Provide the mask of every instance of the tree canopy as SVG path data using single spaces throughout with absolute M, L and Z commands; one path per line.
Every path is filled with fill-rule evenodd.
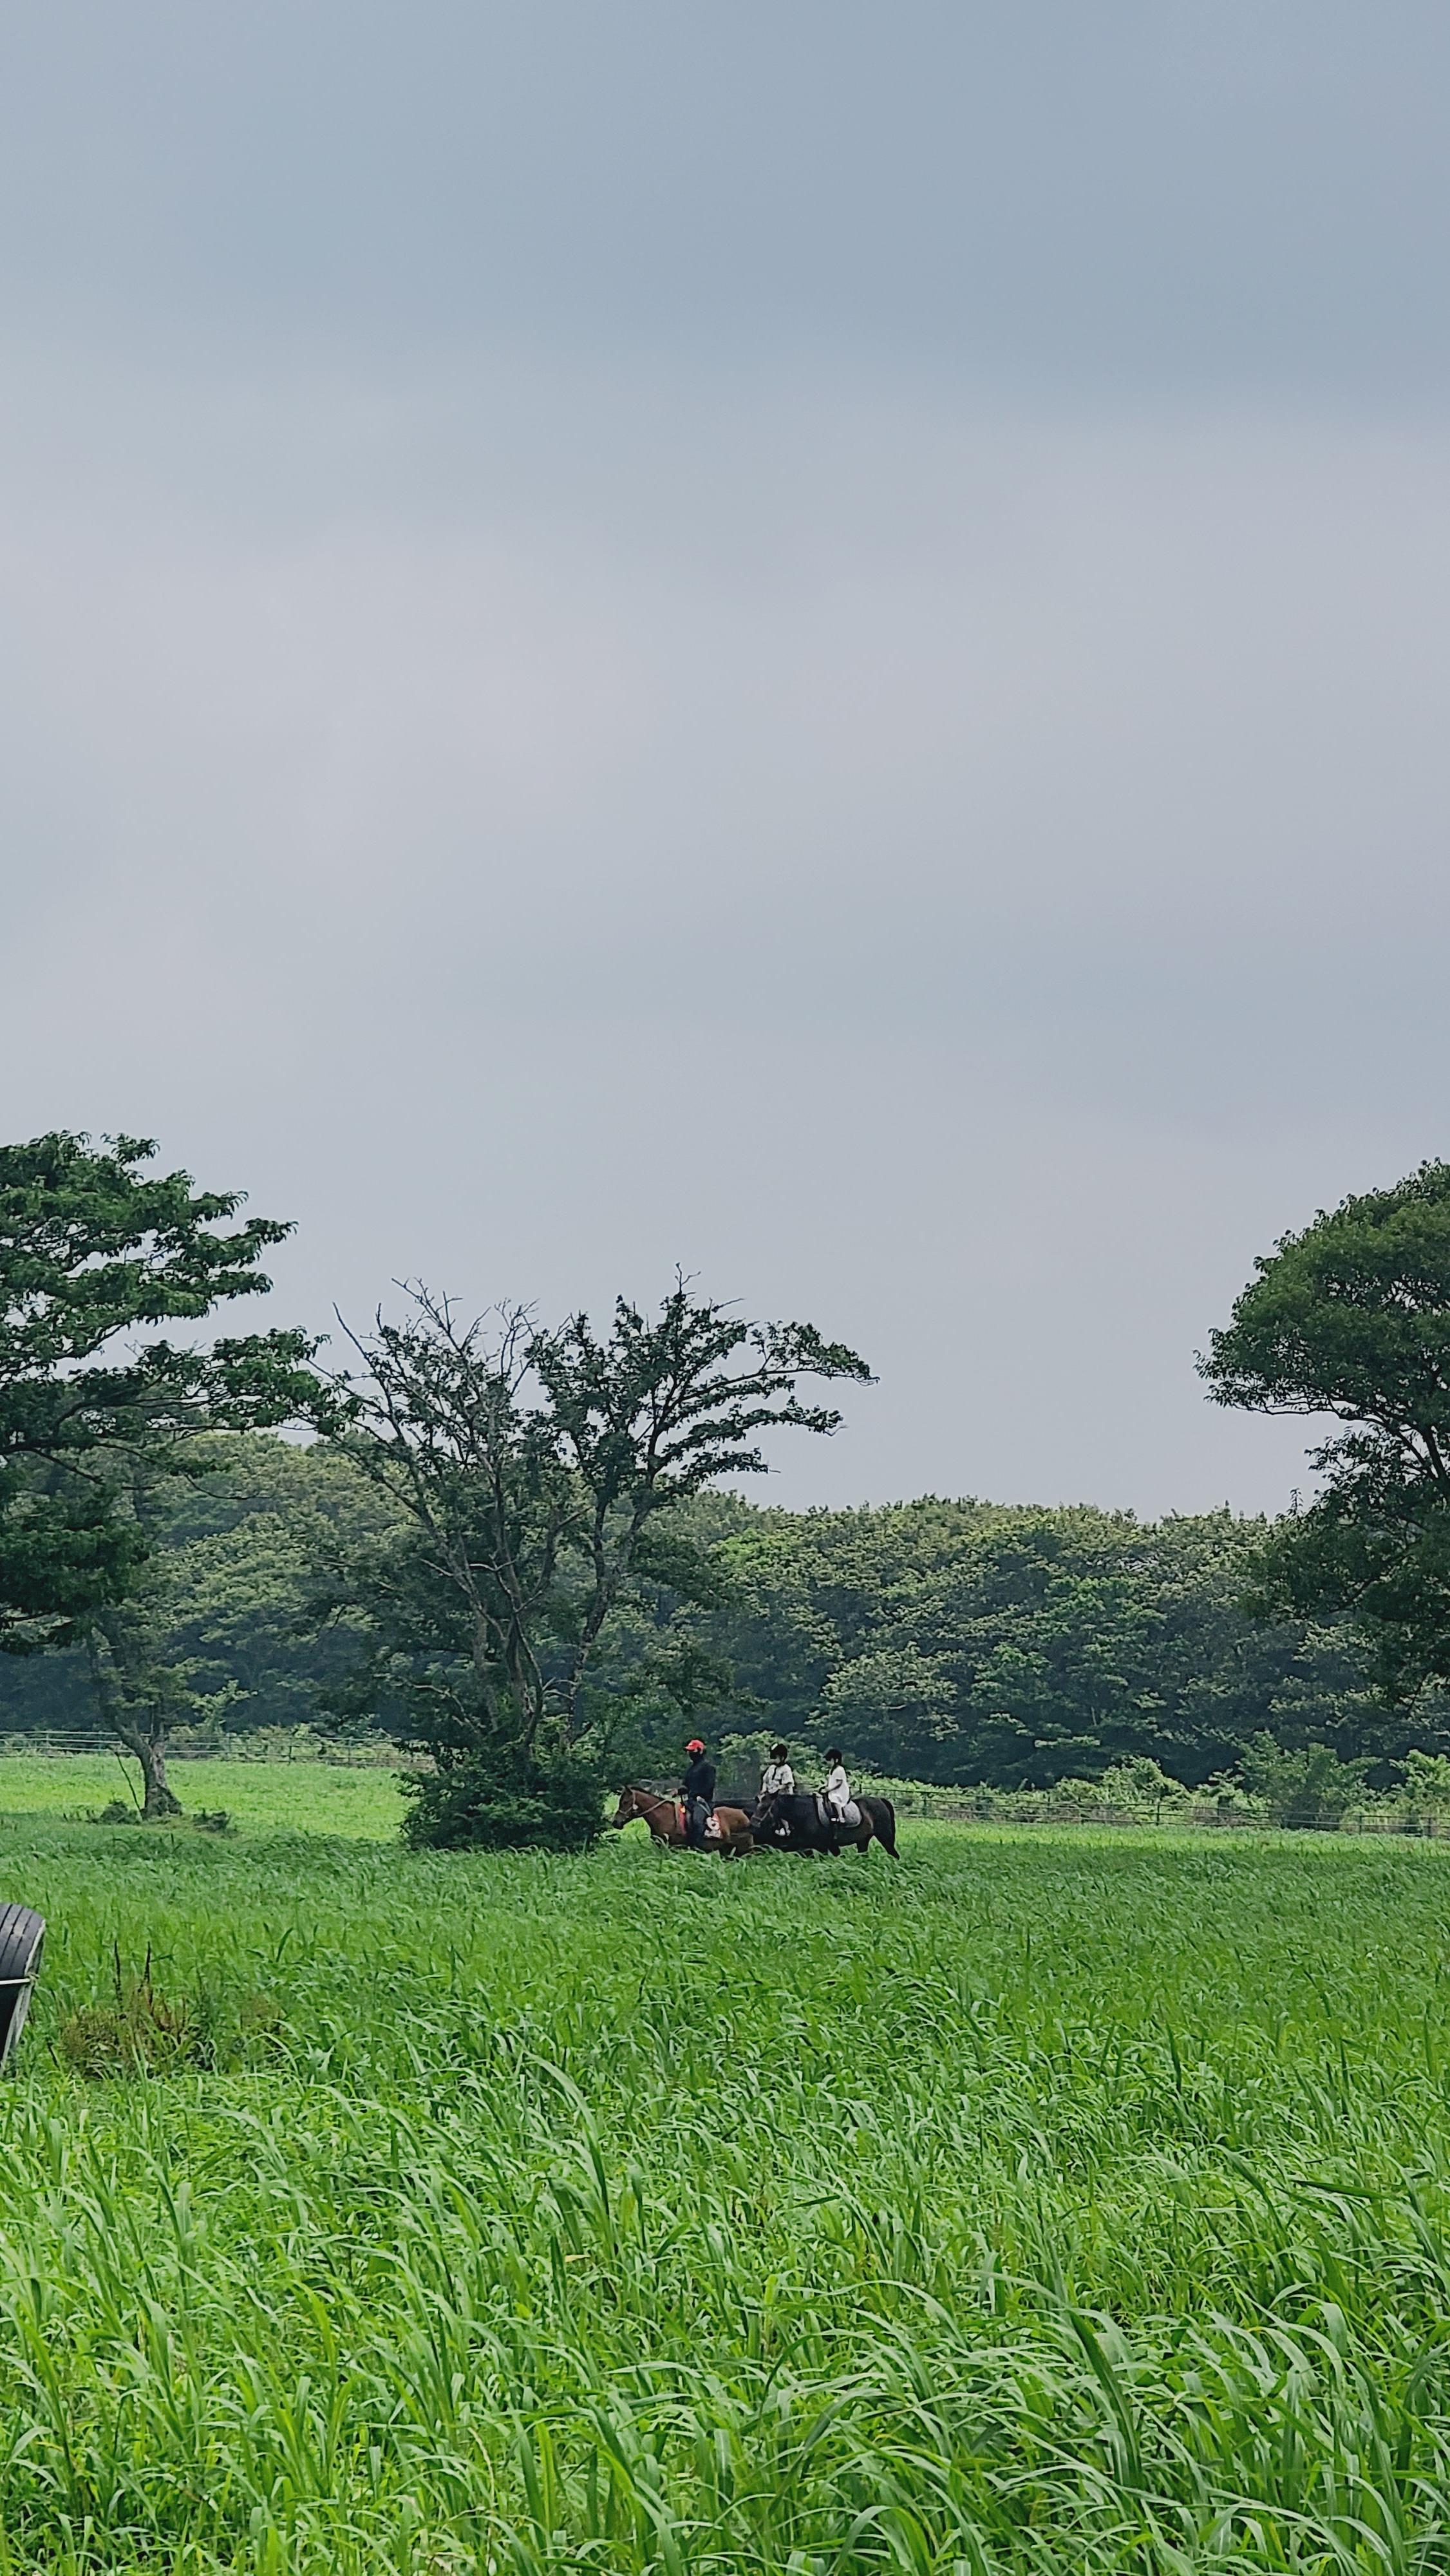
M 582 1313 L 547 1331 L 521 1308 L 464 1323 L 449 1301 L 416 1287 L 409 1315 L 353 1339 L 359 1366 L 336 1382 L 328 1425 L 340 1449 L 397 1515 L 387 1538 L 334 1564 L 332 1602 L 364 1624 L 372 1643 L 352 1685 L 354 1707 L 402 1708 L 408 1740 L 433 1756 L 434 1772 L 417 1790 L 417 1814 L 445 1840 L 464 1833 L 486 1837 L 490 1804 L 517 1830 L 526 1802 L 576 1821 L 584 1815 L 574 1792 L 589 1675 L 609 1619 L 650 1582 L 698 1591 L 702 1568 L 663 1527 L 720 1478 L 765 1472 L 762 1435 L 780 1428 L 832 1433 L 837 1411 L 801 1401 L 802 1379 L 866 1381 L 865 1363 L 806 1324 L 746 1323 L 679 1278 L 653 1318 L 622 1298 L 602 1336 Z
M 1236 1764 L 1261 1733 L 1287 1748 L 1326 1743 L 1346 1763 L 1368 1758 L 1378 1776 L 1411 1748 L 1449 1744 L 1447 1703 L 1432 1692 L 1397 1714 L 1373 1690 L 1373 1671 L 1347 1623 L 1247 1617 L 1241 1601 L 1271 1525 L 1222 1513 L 1150 1523 L 1081 1506 L 1052 1509 L 936 1499 L 838 1512 L 793 1512 L 709 1490 L 680 1505 L 668 1553 L 659 1547 L 614 1608 L 590 1657 L 578 1705 L 579 1746 L 613 1777 L 666 1773 L 684 1736 L 786 1735 L 806 1765 L 828 1740 L 847 1741 L 856 1760 L 905 1777 L 1014 1789 L 1146 1757 L 1192 1785 Z M 144 1606 L 158 1659 L 172 1667 L 187 1695 L 173 1717 L 231 1735 L 280 1726 L 378 1724 L 401 1736 L 416 1716 L 375 1658 L 379 1640 L 350 1605 L 410 1526 L 341 1448 L 254 1436 L 208 1435 L 212 1472 L 160 1486 Z M 0 1730 L 96 1725 L 83 1652 L 0 1662 Z M 348 1568 L 343 1600 L 321 1627 L 307 1615 L 321 1569 Z
M 150 1626 L 138 1606 L 153 1545 L 151 1498 L 159 1479 L 203 1469 L 193 1436 L 205 1426 L 236 1428 L 282 1423 L 314 1393 L 310 1343 L 296 1331 L 220 1340 L 208 1347 L 124 1338 L 164 1321 L 196 1323 L 218 1304 L 267 1291 L 261 1256 L 290 1230 L 275 1219 L 236 1219 L 240 1194 L 197 1191 L 187 1173 L 152 1174 L 153 1144 L 121 1135 L 96 1150 L 85 1136 L 58 1132 L 0 1150 L 0 1647 L 19 1655 L 85 1637 L 102 1707 L 146 1763 L 137 1711 L 171 1703 L 177 1682 L 144 1645 Z M 166 1800 L 164 1774 L 147 1767 L 148 1808 Z
M 1026 1787 L 1145 1761 L 1190 1784 L 1268 1754 L 1347 1779 L 1450 1746 L 1450 1165 L 1430 1164 L 1395 1189 L 1351 1199 L 1266 1255 L 1201 1365 L 1216 1401 L 1332 1419 L 1317 1500 L 1275 1524 L 1215 1514 L 1142 1523 L 1129 1514 L 937 1499 L 842 1512 L 763 1510 L 727 1489 L 761 1471 L 775 1429 L 834 1430 L 836 1410 L 803 1394 L 807 1381 L 861 1383 L 865 1363 L 805 1325 L 748 1324 L 680 1280 L 653 1315 L 621 1300 L 602 1329 L 579 1313 L 550 1328 L 519 1308 L 473 1322 L 420 1289 L 399 1321 L 379 1321 L 330 1380 L 296 1332 L 193 1344 L 191 1329 L 219 1303 L 264 1290 L 263 1256 L 288 1230 L 177 1174 L 157 1175 L 144 1142 L 55 1136 L 0 1152 L 0 1644 L 0 1726 L 94 1725 L 98 1708 L 140 1758 L 160 1813 L 171 1728 L 366 1722 L 434 1754 L 427 1830 L 458 1837 L 588 1836 L 600 1769 L 666 1772 L 695 1728 L 745 1746 L 768 1727 L 810 1758 L 835 1737 L 873 1768 L 938 1781 Z M 321 1435 L 303 1447 L 267 1433 L 294 1419 Z
M 1373 1646 L 1379 1682 L 1392 1699 L 1409 1700 L 1428 1680 L 1450 1678 L 1450 1163 L 1428 1162 L 1393 1188 L 1354 1195 L 1264 1256 L 1200 1366 L 1216 1402 L 1258 1411 L 1332 1417 L 1345 1427 L 1311 1453 L 1325 1486 L 1308 1509 L 1279 1523 L 1266 1543 L 1257 1568 L 1257 1596 L 1264 1609 L 1314 1617 L 1351 1616 Z

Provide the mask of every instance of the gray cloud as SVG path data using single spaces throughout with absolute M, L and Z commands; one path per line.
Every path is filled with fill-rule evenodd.
M 310 341 L 444 342 L 502 334 L 539 344 L 876 353 L 1063 389 L 1304 383 L 1361 396 L 1367 371 L 1408 388 L 1443 387 L 1448 347 L 1443 268 L 1450 24 L 1432 0 L 1286 0 L 1173 7 L 1133 0 L 1085 11 L 1072 1 L 734 0 L 728 9 L 682 8 L 669 0 L 254 0 L 244 11 L 209 0 L 53 0 L 44 12 L 10 11 L 0 31 L 0 232 L 14 296 L 48 315 L 61 302 L 94 318 L 182 315 L 193 330 L 290 329 Z
M 1443 19 L 1427 10 L 824 9 L 81 8 L 0 26 L 0 236 L 12 307 L 0 410 L 0 762 L 7 980 L 0 1058 L 11 1134 L 56 1122 L 157 1132 L 168 1154 L 303 1222 L 277 1273 L 288 1313 L 363 1312 L 405 1270 L 474 1298 L 651 1296 L 679 1260 L 757 1311 L 808 1313 L 860 1343 L 882 1375 L 832 1449 L 780 1461 L 790 1499 L 943 1489 L 1188 1506 L 1283 1501 L 1303 1439 L 1205 1409 L 1190 1358 L 1276 1232 L 1445 1143 L 1446 671 L 1450 427 L 1442 413 Z

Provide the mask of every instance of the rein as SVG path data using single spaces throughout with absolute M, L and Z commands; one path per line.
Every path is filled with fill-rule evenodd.
M 631 1795 L 634 1801 L 634 1812 L 648 1821 L 651 1811 L 656 1813 L 665 1809 L 677 1810 L 678 1801 L 663 1794 L 645 1792 L 636 1787 L 631 1787 Z
M 629 1794 L 634 1802 L 630 1817 L 620 1820 L 626 1823 L 636 1816 L 649 1823 L 664 1811 L 683 1826 L 682 1802 L 672 1796 L 644 1791 L 631 1783 Z M 731 1841 L 735 1838 L 722 1827 L 721 1836 L 722 1843 Z

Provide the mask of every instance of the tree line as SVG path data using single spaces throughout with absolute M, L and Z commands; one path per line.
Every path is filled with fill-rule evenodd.
M 57 1135 L 0 1151 L 0 1728 L 106 1726 L 143 1766 L 148 1815 L 175 1809 L 165 1750 L 180 1728 L 225 1733 L 298 1722 L 381 1730 L 431 1758 L 414 1773 L 413 1836 L 443 1842 L 588 1840 L 604 1776 L 672 1768 L 682 1735 L 703 1728 L 741 1753 L 777 1732 L 805 1751 L 839 1737 L 862 1765 L 929 1781 L 1039 1787 L 1145 1756 L 1190 1786 L 1233 1770 L 1253 1745 L 1313 1748 L 1374 1778 L 1450 1734 L 1450 1167 L 1430 1164 L 1394 1189 L 1349 1200 L 1267 1254 L 1200 1366 L 1216 1402 L 1337 1417 L 1314 1504 L 1272 1523 L 1216 1514 L 1141 1523 L 1130 1514 L 937 1499 L 843 1512 L 761 1509 L 730 1489 L 765 1468 L 769 1433 L 832 1434 L 840 1417 L 809 1388 L 869 1381 L 865 1361 L 809 1324 L 747 1323 L 678 1278 L 651 1315 L 621 1299 L 603 1330 L 581 1313 L 552 1328 L 517 1307 L 477 1318 L 424 1288 L 333 1350 L 292 1329 L 199 1343 L 195 1329 L 223 1303 L 265 1290 L 262 1257 L 288 1230 L 177 1174 L 154 1175 L 149 1143 Z
M 704 1724 L 748 1763 L 754 1738 L 782 1735 L 807 1756 L 838 1738 L 871 1770 L 945 1785 L 1046 1786 L 1143 1755 L 1190 1787 L 1234 1769 L 1261 1734 L 1293 1749 L 1324 1742 L 1342 1762 L 1368 1761 L 1376 1780 L 1409 1750 L 1450 1748 L 1450 1703 L 1433 1691 L 1396 1710 L 1383 1700 L 1364 1646 L 1348 1624 L 1250 1617 L 1242 1599 L 1273 1525 L 1220 1513 L 1151 1523 L 1086 1507 L 1050 1509 L 934 1499 L 857 1510 L 791 1512 L 716 1493 L 690 1507 L 680 1532 L 697 1555 L 688 1598 L 660 1574 L 638 1580 L 612 1619 L 580 1706 L 578 1739 L 606 1767 L 668 1772 L 684 1734 Z M 166 1685 L 154 1701 L 161 1743 L 179 1729 L 219 1739 L 275 1727 L 407 1730 L 407 1703 L 378 1670 L 378 1635 L 346 1602 L 348 1584 L 389 1553 L 400 1527 L 347 1456 L 329 1445 L 209 1433 L 207 1472 L 176 1480 L 156 1509 L 145 1650 Z M 0 1663 L 0 1731 L 83 1730 L 105 1723 L 86 1651 Z

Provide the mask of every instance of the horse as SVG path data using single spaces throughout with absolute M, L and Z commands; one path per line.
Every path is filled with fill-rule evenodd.
M 635 1786 L 622 1788 L 616 1813 L 605 1821 L 608 1829 L 620 1829 L 636 1818 L 643 1818 L 653 1839 L 671 1848 L 684 1848 L 688 1841 L 679 1800 Z M 731 1805 L 717 1805 L 713 1812 L 720 1826 L 719 1837 L 709 1837 L 701 1847 L 726 1859 L 749 1852 L 753 1848 L 749 1816 L 743 1808 Z
M 848 1845 L 864 1853 L 874 1839 L 889 1856 L 897 1857 L 894 1805 L 889 1799 L 859 1795 L 855 1798 L 861 1820 L 859 1826 L 842 1825 L 835 1820 L 823 1821 L 822 1803 L 813 1792 L 779 1793 L 760 1805 L 748 1822 L 757 1842 L 762 1848 L 835 1854 Z

